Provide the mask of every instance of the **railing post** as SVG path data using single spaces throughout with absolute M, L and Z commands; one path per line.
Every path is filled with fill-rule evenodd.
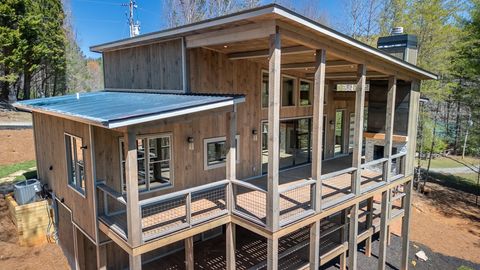
M 402 230 L 401 234 L 402 238 L 402 243 L 401 264 L 401 270 L 407 270 L 409 263 L 409 236 L 410 226 L 411 208 L 411 204 L 413 184 L 413 180 L 411 180 L 407 183 L 405 183 L 404 188 L 405 195 L 404 200 L 404 215 L 402 219 Z
M 367 230 L 372 230 L 373 220 L 373 210 L 374 212 L 373 205 L 373 197 L 367 200 L 367 209 L 368 213 L 366 219 L 367 226 Z M 365 253 L 367 257 L 370 257 L 371 256 L 372 246 L 372 235 L 370 235 L 367 239 L 365 245 Z
M 186 213 L 186 221 L 190 228 L 192 226 L 191 223 L 192 216 L 191 211 L 191 204 L 192 194 L 190 191 L 187 195 L 186 193 L 185 201 Z

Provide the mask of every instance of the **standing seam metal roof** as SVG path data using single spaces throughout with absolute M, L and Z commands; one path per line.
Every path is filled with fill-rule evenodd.
M 75 118 L 81 121 L 88 122 L 99 125 L 112 128 L 114 122 L 116 127 L 125 125 L 118 123 L 125 121 L 152 116 L 153 117 L 158 116 L 160 120 L 162 114 L 173 113 L 183 114 L 194 112 L 196 108 L 208 106 L 209 107 L 201 110 L 212 109 L 235 104 L 244 101 L 244 96 L 240 95 L 191 94 L 167 94 L 165 93 L 137 92 L 133 90 L 131 92 L 121 91 L 103 91 L 82 93 L 62 96 L 29 100 L 21 101 L 14 104 L 15 107 L 23 110 L 49 113 L 68 118 Z M 175 116 L 175 114 L 169 116 Z

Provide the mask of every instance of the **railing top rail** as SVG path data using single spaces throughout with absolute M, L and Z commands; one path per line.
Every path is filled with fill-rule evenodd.
M 221 180 L 215 182 L 195 187 L 167 194 L 149 198 L 139 201 L 139 205 L 142 206 L 159 202 L 171 199 L 182 196 L 186 196 L 187 194 L 192 193 L 199 191 L 206 190 L 219 186 L 225 185 L 229 183 L 229 180 Z
M 122 193 L 115 190 L 107 185 L 103 182 L 99 182 L 97 185 L 97 188 L 101 190 L 110 196 L 115 199 L 119 202 L 123 204 L 126 204 L 126 200 L 123 194 Z
M 231 180 L 231 181 L 233 184 L 241 186 L 258 191 L 263 193 L 267 193 L 267 190 L 261 188 L 257 186 L 247 182 L 239 180 Z
M 351 173 L 357 170 L 358 169 L 354 167 L 350 167 L 339 171 L 337 171 L 320 176 L 322 181 L 327 180 L 334 177 L 344 174 L 349 173 Z
M 279 193 L 283 193 L 299 188 L 306 186 L 311 185 L 316 183 L 316 180 L 310 179 L 306 179 L 304 180 L 299 182 L 279 189 Z
M 394 159 L 399 158 L 406 155 L 408 153 L 404 152 L 399 152 L 401 153 L 398 153 L 394 155 L 393 155 L 389 158 Z
M 361 165 L 362 170 L 363 169 L 367 167 L 372 166 L 383 163 L 388 161 L 388 158 L 379 158 L 381 159 L 376 159 L 368 162 Z

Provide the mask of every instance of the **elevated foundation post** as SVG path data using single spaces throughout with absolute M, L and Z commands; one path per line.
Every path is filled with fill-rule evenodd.
M 237 110 L 236 105 L 233 105 L 233 111 L 227 114 L 227 125 L 228 129 L 227 134 L 227 146 L 228 148 L 226 166 L 226 178 L 231 181 L 236 180 L 236 155 L 237 151 L 236 147 L 237 121 Z M 235 233 L 235 228 L 233 223 L 226 223 L 226 269 L 235 269 L 236 262 L 235 261 L 235 239 L 234 241 Z M 231 214 L 233 210 L 234 206 L 233 207 L 234 201 L 233 186 L 231 182 L 227 186 L 226 198 L 227 202 L 227 208 Z

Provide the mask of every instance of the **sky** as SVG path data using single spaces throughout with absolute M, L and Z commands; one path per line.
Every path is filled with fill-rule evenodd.
M 77 40 L 80 47 L 83 52 L 87 57 L 96 58 L 100 57 L 99 53 L 90 52 L 89 47 L 95 45 L 120 39 L 128 38 L 129 34 L 126 12 L 129 9 L 121 4 L 127 4 L 129 0 L 69 0 L 69 3 L 72 16 L 72 23 L 77 36 Z M 136 0 L 137 6 L 135 17 L 140 22 L 141 30 L 141 34 L 145 34 L 167 28 L 167 22 L 165 18 L 165 4 L 163 0 Z M 341 19 L 343 0 L 318 0 L 314 1 L 300 0 L 288 0 L 300 10 L 308 9 L 312 2 L 320 12 L 325 15 L 330 24 Z M 272 1 L 262 1 L 262 4 L 267 4 Z

